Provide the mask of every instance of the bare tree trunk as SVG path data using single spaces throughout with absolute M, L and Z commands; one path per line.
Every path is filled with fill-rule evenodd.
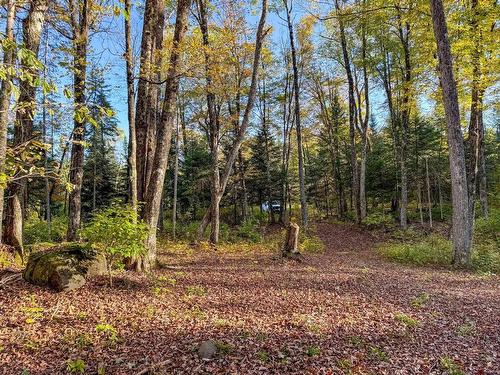
M 480 102 L 480 107 L 478 116 L 479 120 L 480 135 L 481 139 L 479 143 L 480 147 L 479 155 L 480 159 L 479 166 L 479 176 L 480 174 L 479 189 L 482 217 L 488 217 L 489 210 L 488 207 L 487 182 L 486 169 L 485 150 L 484 139 L 484 133 L 485 131 L 483 122 L 482 99 Z
M 363 20 L 362 27 L 362 55 L 363 75 L 364 85 L 365 107 L 365 115 L 361 122 L 362 128 L 362 132 L 361 136 L 362 140 L 361 158 L 359 176 L 359 189 L 360 221 L 366 217 L 367 213 L 366 190 L 366 168 L 368 145 L 368 133 L 370 112 L 369 89 L 369 83 L 367 70 L 366 51 L 366 26 Z M 363 1 L 363 6 L 365 5 L 366 1 Z M 358 104 L 361 108 L 361 103 Z
M 282 253 L 284 257 L 296 257 L 300 254 L 298 250 L 298 243 L 299 231 L 300 229 L 298 225 L 294 223 L 289 223 L 286 234 L 285 242 L 283 246 Z
M 154 63 L 157 61 L 156 50 L 161 48 L 161 38 L 163 31 L 163 23 L 164 2 L 160 0 L 145 0 L 144 21 L 141 45 L 141 53 L 139 75 L 140 75 L 137 88 L 137 102 L 135 110 L 135 124 L 136 144 L 137 196 L 138 202 L 144 202 L 148 183 L 151 173 L 152 156 L 151 154 L 156 132 L 155 109 L 157 109 L 157 97 L 158 85 L 154 81 L 155 75 L 153 71 Z
M 336 13 L 338 17 L 339 27 L 344 65 L 348 82 L 349 102 L 349 130 L 351 149 L 350 161 L 352 173 L 352 178 L 351 201 L 355 212 L 356 222 L 360 221 L 361 214 L 359 198 L 359 181 L 355 134 L 356 122 L 357 115 L 356 114 L 356 106 L 354 92 L 354 82 L 352 74 L 350 60 L 347 48 L 347 44 L 343 20 L 340 14 L 340 8 L 338 0 L 335 0 Z
M 171 142 L 172 128 L 176 113 L 176 105 L 179 82 L 179 71 L 182 66 L 180 45 L 182 42 L 188 26 L 188 16 L 191 0 L 178 0 L 175 28 L 166 79 L 166 84 L 165 95 L 163 101 L 161 119 L 157 132 L 157 140 L 152 168 L 151 178 L 146 192 L 143 218 L 149 227 L 149 232 L 147 240 L 147 254 L 141 259 L 136 268 L 148 270 L 155 266 L 156 262 L 156 245 L 157 227 L 166 172 Z
M 0 100 L 0 177 L 5 173 L 5 166 L 7 146 L 8 118 L 11 95 L 11 82 L 12 78 L 8 73 L 5 78 L 1 81 Z M 14 25 L 16 10 L 16 0 L 8 0 L 7 5 L 7 16 L 5 34 L 5 39 L 7 40 L 14 41 Z M 0 244 L 2 241 L 2 226 L 4 206 L 4 199 L 5 191 L 4 186 L 0 185 Z M 3 64 L 8 67 L 13 65 L 14 61 L 14 49 L 4 51 Z
M 410 46 L 409 42 L 410 34 L 410 24 L 405 20 L 403 26 L 402 13 L 398 5 L 398 29 L 400 41 L 402 45 L 404 54 L 404 63 L 401 114 L 401 125 L 402 133 L 400 139 L 400 157 L 401 179 L 401 191 L 400 214 L 400 225 L 403 229 L 407 229 L 408 189 L 407 164 L 407 142 L 410 119 L 410 88 L 412 77 L 412 69 L 410 55 Z
M 4 228 L 4 243 L 13 246 L 23 257 L 23 241 L 22 237 L 23 221 L 23 207 L 26 211 L 26 202 L 22 205 L 23 196 L 27 187 L 27 183 L 26 179 L 20 179 L 9 185 Z M 18 145 L 23 143 L 29 141 L 33 133 L 33 120 L 35 112 L 36 91 L 34 86 L 27 80 L 21 80 L 19 84 L 19 91 L 20 93 L 17 106 L 16 119 L 14 129 L 14 145 Z M 30 7 L 27 15 L 23 22 L 23 42 L 26 48 L 33 52 L 34 56 L 38 56 L 41 34 L 45 19 L 45 13 L 47 9 L 47 4 L 45 0 L 35 0 L 30 3 Z M 30 64 L 25 61 L 20 62 L 26 65 L 34 77 L 38 77 L 39 71 L 29 68 Z
M 174 241 L 176 238 L 176 233 L 177 211 L 177 197 L 178 183 L 179 161 L 180 145 L 179 122 L 179 116 L 177 116 L 177 120 L 175 126 L 176 126 L 175 151 L 174 175 L 173 188 L 172 214 L 172 235 Z
M 67 236 L 67 241 L 74 241 L 78 239 L 78 231 L 80 227 L 81 217 L 81 193 L 83 178 L 84 148 L 84 138 L 86 119 L 81 115 L 86 103 L 86 71 L 87 51 L 89 24 L 89 0 L 83 0 L 82 9 L 70 2 L 73 33 L 73 41 L 75 50 L 74 61 L 74 71 L 73 75 L 74 85 L 74 101 L 75 105 L 74 126 L 72 136 L 72 140 L 69 181 L 74 186 L 69 194 L 69 212 Z
M 300 104 L 300 95 L 299 78 L 298 65 L 295 46 L 295 42 L 292 22 L 291 19 L 291 6 L 288 5 L 288 0 L 284 0 L 284 3 L 287 16 L 287 21 L 292 61 L 293 77 L 294 102 L 295 120 L 297 140 L 298 163 L 300 192 L 301 214 L 301 219 L 304 231 L 307 232 L 308 224 L 308 215 L 305 185 L 304 157 L 303 152 L 301 123 Z
M 129 188 L 129 199 L 133 210 L 137 213 L 138 200 L 137 181 L 137 145 L 136 138 L 135 115 L 135 101 L 134 78 L 133 55 L 132 34 L 130 18 L 132 9 L 131 0 L 124 0 L 125 10 L 126 14 L 124 18 L 125 40 L 125 54 L 126 66 L 127 88 L 127 103 L 129 130 L 128 158 Z
M 432 228 L 433 227 L 432 210 L 431 191 L 430 184 L 429 170 L 428 165 L 428 157 L 425 158 L 426 174 L 426 178 L 427 196 L 427 200 L 429 224 L 430 228 Z
M 442 0 L 430 0 L 430 4 L 434 33 L 436 41 L 442 92 L 448 132 L 449 159 L 451 175 L 453 216 L 452 223 L 452 236 L 454 253 L 453 262 L 456 266 L 467 266 L 470 261 L 470 252 L 472 243 L 473 223 L 469 215 L 469 196 L 468 191 L 463 136 L 461 131 L 458 98 L 456 85 L 453 74 L 453 66 L 445 16 Z
M 219 155 L 220 141 L 220 125 L 218 117 L 218 113 L 215 100 L 215 93 L 213 92 L 211 70 L 211 63 L 208 50 L 210 45 L 208 26 L 208 18 L 206 6 L 206 0 L 197 0 L 200 27 L 203 40 L 205 65 L 206 93 L 208 112 L 208 134 L 211 156 L 211 204 L 210 208 L 211 224 L 210 242 L 217 245 L 219 238 L 220 217 L 219 213 L 220 205 L 219 191 L 220 187 Z

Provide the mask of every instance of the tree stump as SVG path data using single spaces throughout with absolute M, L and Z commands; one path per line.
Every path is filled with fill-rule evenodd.
M 289 223 L 287 230 L 285 241 L 282 251 L 283 257 L 292 258 L 296 258 L 300 257 L 300 253 L 298 250 L 298 246 L 299 226 L 295 223 Z

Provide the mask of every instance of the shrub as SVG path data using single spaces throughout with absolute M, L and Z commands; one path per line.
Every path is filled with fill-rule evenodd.
M 363 219 L 362 224 L 363 224 L 370 227 L 382 227 L 387 226 L 394 225 L 395 222 L 393 217 L 390 215 L 386 214 L 382 212 L 375 212 L 370 214 Z
M 81 359 L 77 359 L 75 360 L 68 360 L 67 363 L 67 371 L 70 373 L 82 373 L 82 375 L 85 371 L 86 366 L 84 361 Z
M 67 217 L 63 216 L 53 216 L 49 227 L 48 221 L 43 220 L 36 214 L 31 214 L 24 224 L 23 231 L 23 240 L 27 245 L 45 242 L 61 242 L 65 239 L 67 227 Z
M 309 235 L 302 237 L 302 238 L 299 245 L 300 250 L 305 253 L 320 253 L 324 250 L 325 246 L 324 244 L 318 236 L 314 235 Z
M 498 248 L 500 248 L 500 209 L 492 209 L 487 218 L 480 218 L 476 220 L 475 225 L 475 230 L 474 232 L 475 236 L 474 240 L 478 243 L 482 243 L 486 242 L 490 243 L 492 242 L 496 243 Z
M 308 346 L 305 351 L 305 354 L 309 357 L 313 357 L 317 356 L 321 354 L 321 350 L 319 347 L 312 345 L 314 346 Z
M 247 220 L 239 226 L 238 226 L 236 230 L 236 234 L 240 239 L 248 241 L 254 243 L 261 242 L 262 238 L 260 231 L 260 226 L 259 221 L 252 218 Z
M 450 264 L 452 257 L 452 249 L 450 241 L 447 240 L 437 235 L 433 235 L 420 242 L 411 243 L 393 243 L 385 244 L 379 247 L 379 252 L 385 257 L 391 260 L 404 264 L 427 265 L 434 265 L 445 266 Z
M 136 214 L 130 207 L 126 206 L 111 205 L 111 206 L 95 214 L 94 215 L 89 225 L 85 227 L 82 233 L 84 238 L 88 241 L 91 247 L 96 250 L 105 257 L 107 265 L 110 285 L 112 285 L 112 266 L 124 258 L 140 256 L 145 250 L 144 244 L 148 231 L 147 225 L 137 220 Z

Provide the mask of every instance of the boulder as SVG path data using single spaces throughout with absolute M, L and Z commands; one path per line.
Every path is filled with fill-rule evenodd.
M 202 342 L 198 350 L 198 354 L 201 359 L 213 359 L 216 355 L 218 350 L 217 346 L 215 342 L 211 340 L 206 341 Z
M 70 246 L 54 248 L 39 252 L 33 253 L 29 256 L 25 270 L 23 272 L 23 278 L 27 281 L 35 285 L 48 286 L 58 291 L 67 291 L 75 289 L 84 285 L 87 277 L 106 274 L 106 266 L 105 259 L 92 250 L 78 245 L 70 245 Z

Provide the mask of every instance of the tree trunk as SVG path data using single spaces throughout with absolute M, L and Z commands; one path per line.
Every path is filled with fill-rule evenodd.
M 291 19 L 291 10 L 288 4 L 288 0 L 284 0 L 285 7 L 287 15 L 287 21 L 292 61 L 293 77 L 294 103 L 295 122 L 296 128 L 297 144 L 299 177 L 300 193 L 301 215 L 301 219 L 304 231 L 307 232 L 308 224 L 308 215 L 306 194 L 304 165 L 301 122 L 300 105 L 300 95 L 299 78 L 298 65 L 295 46 L 295 42 L 292 22 Z
M 355 212 L 356 223 L 360 221 L 361 214 L 359 198 L 359 185 L 358 168 L 355 136 L 356 120 L 357 117 L 356 112 L 356 106 L 354 92 L 354 82 L 351 69 L 350 60 L 347 48 L 347 43 L 343 21 L 340 14 L 340 8 L 338 0 L 335 0 L 336 13 L 338 17 L 340 35 L 344 66 L 346 73 L 348 83 L 349 101 L 349 131 L 351 150 L 350 161 L 352 174 L 351 179 L 352 183 L 351 196 L 351 202 Z
M 227 160 L 222 177 L 220 181 L 219 196 L 216 203 L 219 204 L 225 191 L 233 166 L 237 157 L 247 129 L 249 125 L 250 117 L 255 101 L 257 89 L 258 69 L 260 62 L 262 47 L 265 36 L 268 32 L 264 30 L 267 13 L 267 0 L 262 0 L 262 10 L 256 35 L 256 41 L 252 66 L 251 82 L 246 106 L 240 128 L 228 155 Z M 211 220 L 212 209 L 211 205 L 204 216 L 198 230 L 198 239 L 202 238 L 206 228 Z
M 467 179 L 463 138 L 460 125 L 460 119 L 457 89 L 453 73 L 453 65 L 444 10 L 442 0 L 430 0 L 430 4 L 434 33 L 437 45 L 437 51 L 443 100 L 446 118 L 448 133 L 449 158 L 451 175 L 453 216 L 452 221 L 452 235 L 454 255 L 453 262 L 456 266 L 467 266 L 470 262 L 470 252 L 472 243 L 473 223 L 469 215 L 469 197 L 467 185 Z
M 285 242 L 283 246 L 282 253 L 284 257 L 295 257 L 299 255 L 298 246 L 299 229 L 300 229 L 298 225 L 294 223 L 289 223 L 286 234 Z
M 403 48 L 404 56 L 403 83 L 402 93 L 401 114 L 401 125 L 402 133 L 400 139 L 400 157 L 401 179 L 401 191 L 400 214 L 400 225 L 403 229 L 407 228 L 408 191 L 407 162 L 407 141 L 409 129 L 410 115 L 410 90 L 412 75 L 411 77 L 412 69 L 410 55 L 409 37 L 410 31 L 410 26 L 408 22 L 404 22 L 404 27 L 401 23 L 401 10 L 398 6 L 398 20 L 399 24 L 398 28 L 399 36 Z
M 179 122 L 179 116 L 177 116 L 177 120 L 175 126 L 176 126 L 175 151 L 174 175 L 173 186 L 172 214 L 172 237 L 174 241 L 176 238 L 176 233 L 177 211 L 177 195 L 178 183 L 179 161 L 180 145 Z
M 129 202 L 131 205 L 133 210 L 137 213 L 138 200 L 137 183 L 137 147 L 136 138 L 135 115 L 135 101 L 134 78 L 133 57 L 132 34 L 130 18 L 132 9 L 131 0 L 124 0 L 125 10 L 126 14 L 124 18 L 125 40 L 125 54 L 126 66 L 127 88 L 127 103 L 129 130 L 128 158 L 129 190 Z
M 428 164 L 428 159 L 426 156 L 425 160 L 426 172 L 426 177 L 427 197 L 427 203 L 429 223 L 429 227 L 431 228 L 433 227 L 432 210 L 431 192 L 430 183 L 429 171 Z
M 156 262 L 156 245 L 157 227 L 168 159 L 171 143 L 172 128 L 176 113 L 176 105 L 179 82 L 179 72 L 182 67 L 182 60 L 180 54 L 180 45 L 182 42 L 188 26 L 188 16 L 191 0 L 178 0 L 175 28 L 166 79 L 166 84 L 165 95 L 163 101 L 161 119 L 157 131 L 157 138 L 150 182 L 148 183 L 145 198 L 145 204 L 143 212 L 143 218 L 149 227 L 149 231 L 147 241 L 147 254 L 141 258 L 137 264 L 136 268 L 148 270 L 155 266 Z
M 22 237 L 23 219 L 23 205 L 26 211 L 26 204 L 21 204 L 25 192 L 27 187 L 27 181 L 24 179 L 20 179 L 11 184 L 9 188 L 5 219 L 4 236 L 4 242 L 14 247 L 22 257 L 23 253 L 23 241 Z M 36 97 L 36 91 L 34 86 L 27 80 L 21 80 L 19 84 L 19 91 L 20 93 L 17 105 L 16 119 L 14 129 L 14 145 L 19 145 L 30 140 L 33 133 L 33 122 Z M 45 13 L 47 9 L 47 2 L 44 0 L 35 0 L 30 3 L 30 8 L 26 17 L 23 21 L 23 41 L 25 48 L 33 52 L 34 56 L 38 56 L 41 34 L 45 19 Z M 40 74 L 37 70 L 27 68 L 35 78 Z M 29 67 L 29 63 L 25 61 L 20 62 Z
M 135 126 L 136 142 L 137 198 L 139 202 L 144 202 L 149 178 L 151 175 L 151 169 L 152 157 L 151 152 L 156 131 L 155 110 L 157 106 L 156 93 L 158 89 L 158 85 L 154 83 L 153 67 L 157 57 L 155 51 L 161 47 L 161 37 L 163 33 L 163 22 L 164 2 L 160 0 L 147 0 L 145 4 L 143 32 L 142 33 L 139 79 L 137 89 L 137 102 L 135 110 Z
M 1 81 L 0 100 L 0 177 L 2 177 L 5 172 L 5 166 L 7 146 L 8 122 L 8 117 L 11 95 L 11 81 L 13 77 L 7 74 L 5 78 Z M 5 39 L 14 42 L 14 25 L 16 10 L 15 0 L 8 0 L 7 5 L 7 14 L 5 34 Z M 4 186 L 0 183 L 0 244 L 2 241 L 2 226 L 4 206 L 4 200 L 5 190 Z M 15 53 L 14 49 L 4 50 L 3 61 L 4 66 L 11 66 L 14 62 L 14 57 Z
M 78 231 L 80 227 L 81 217 L 81 193 L 83 178 L 84 148 L 84 137 L 86 120 L 83 113 L 86 103 L 86 73 L 87 51 L 89 24 L 89 0 L 83 0 L 82 10 L 74 9 L 70 12 L 74 15 L 79 14 L 78 23 L 73 21 L 73 41 L 75 50 L 74 61 L 74 71 L 73 75 L 74 85 L 74 102 L 75 106 L 74 125 L 72 136 L 72 141 L 70 167 L 69 181 L 73 187 L 69 195 L 69 211 L 67 237 L 67 241 L 74 241 L 78 239 Z
M 362 132 L 361 136 L 362 140 L 361 158 L 359 176 L 359 195 L 360 215 L 359 220 L 361 221 L 366 217 L 367 213 L 366 190 L 366 168 L 368 145 L 368 133 L 370 112 L 369 89 L 369 82 L 367 70 L 366 51 L 366 26 L 363 20 L 362 27 L 362 57 L 365 103 L 365 114 L 364 119 L 360 119 Z M 366 1 L 363 1 L 363 6 L 365 5 Z M 361 103 L 359 103 L 359 107 L 361 107 Z

